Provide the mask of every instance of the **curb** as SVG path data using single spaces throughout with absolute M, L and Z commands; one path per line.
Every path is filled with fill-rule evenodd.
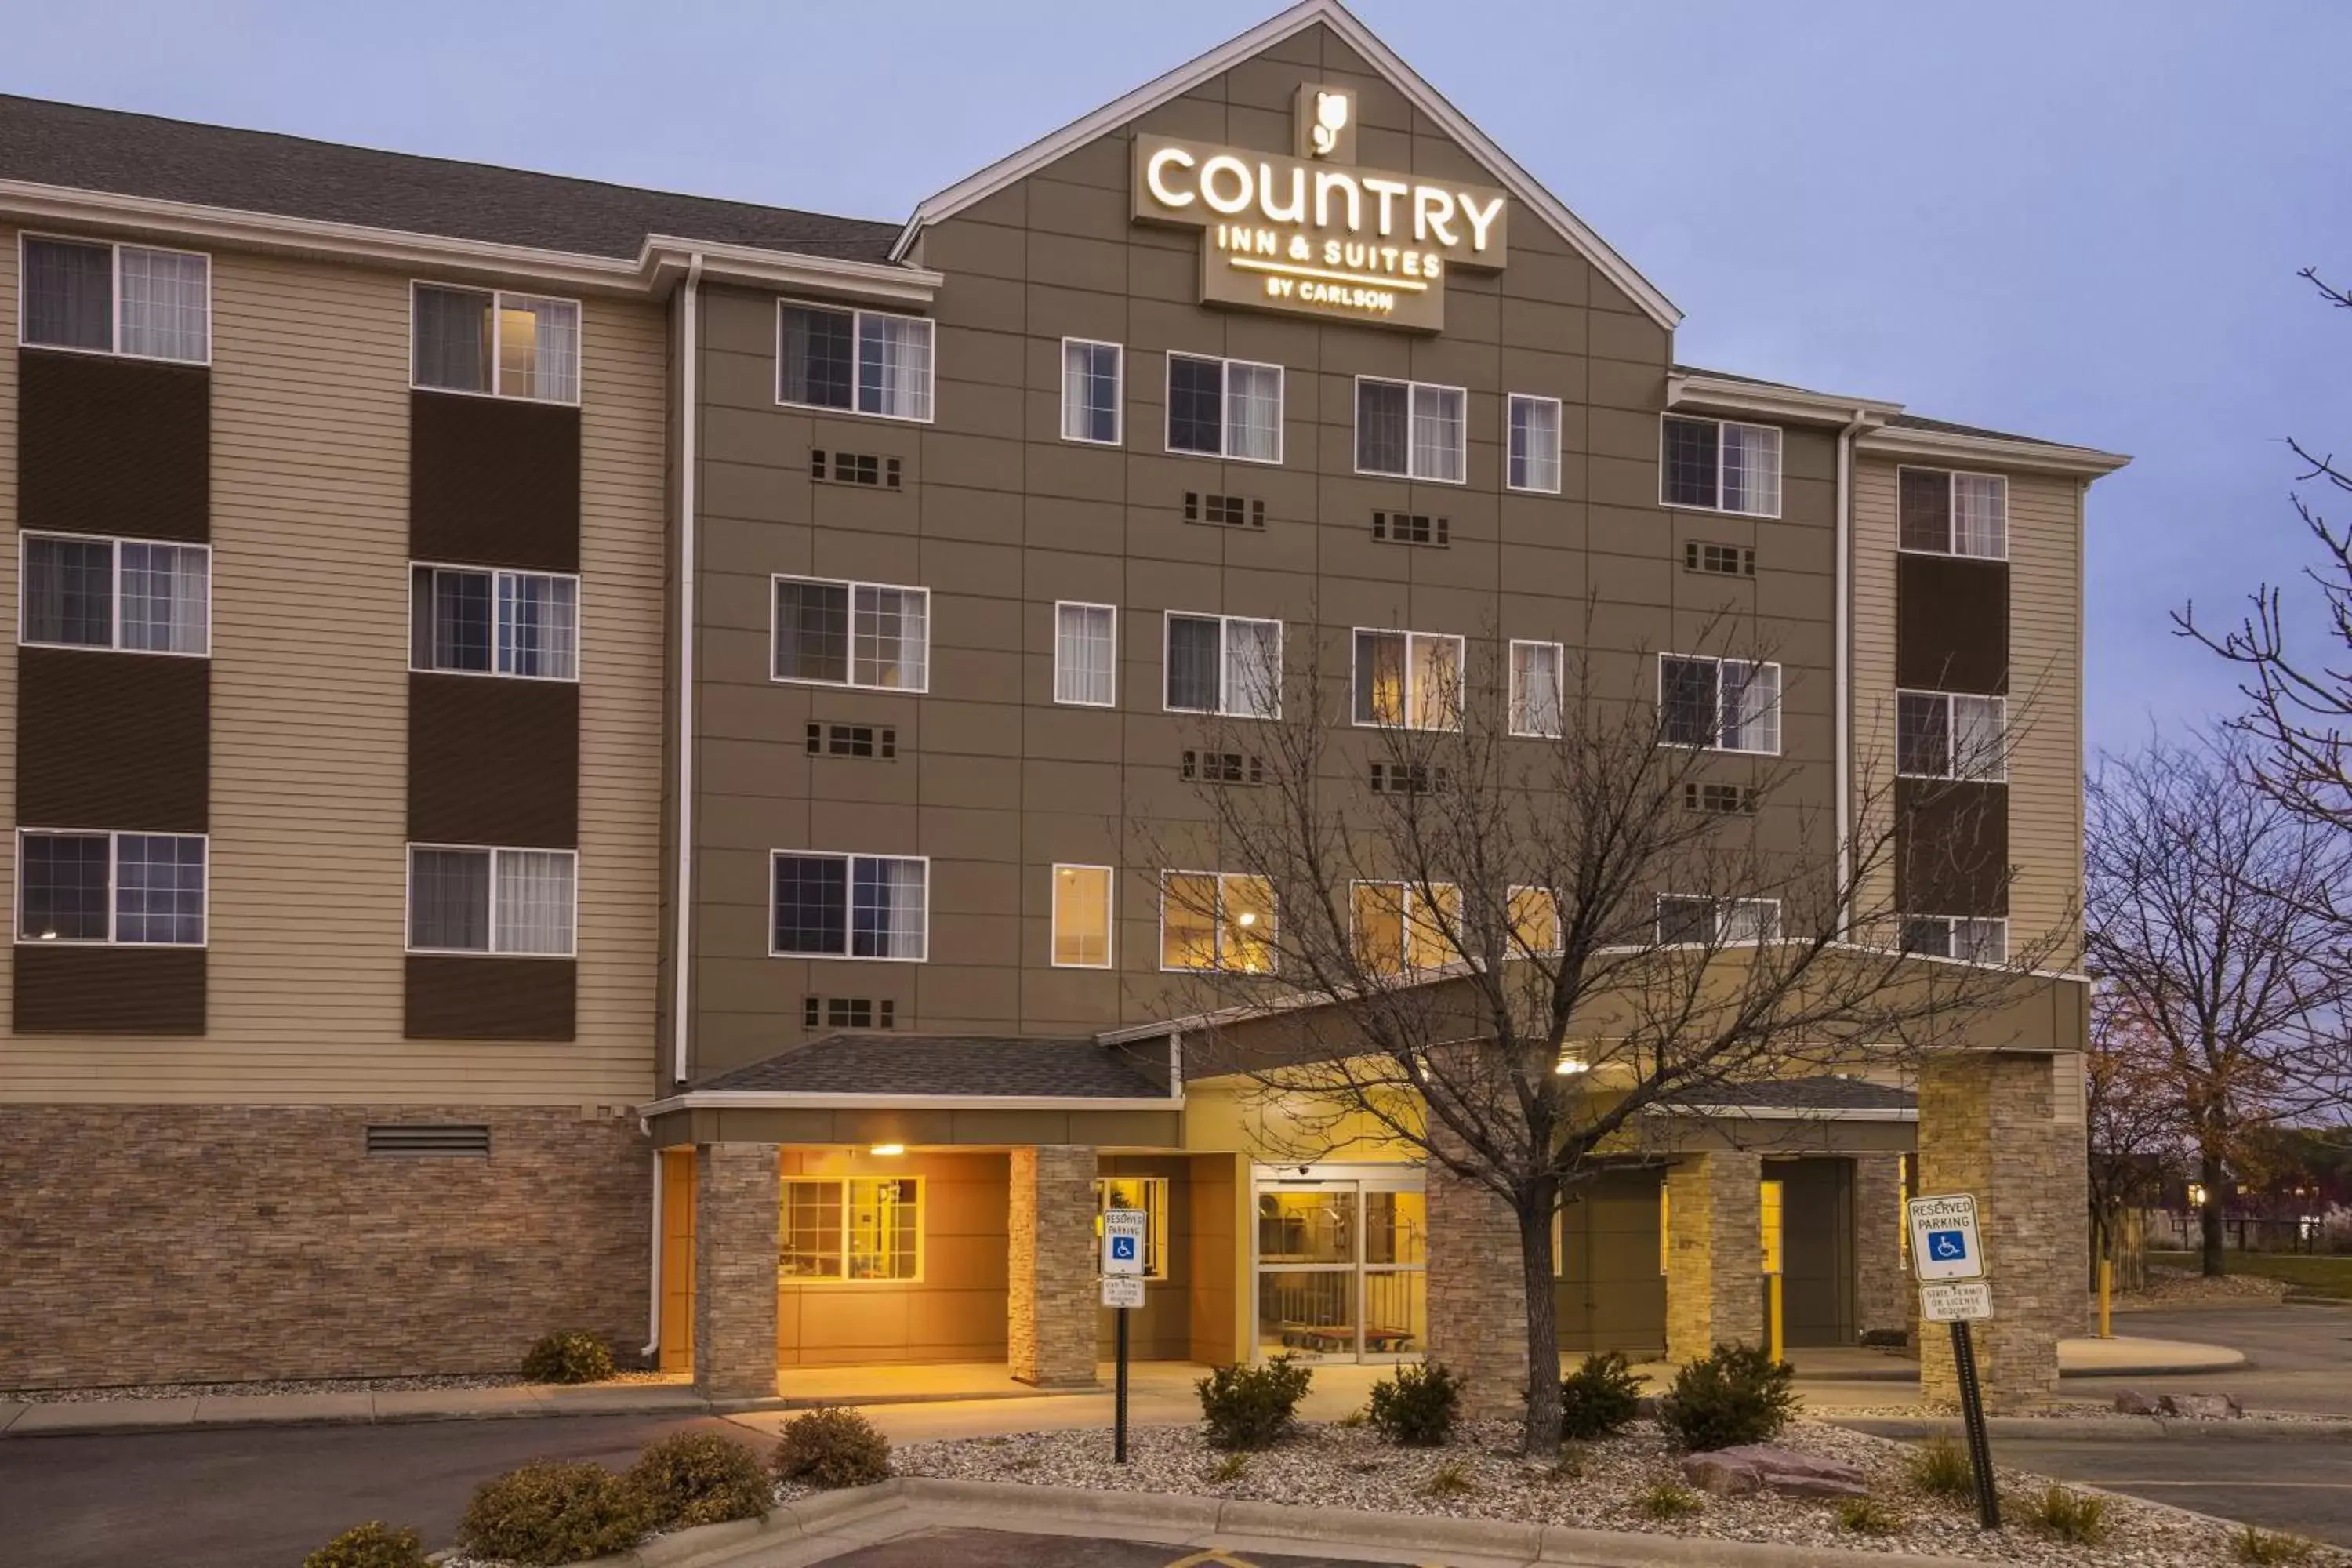
M 2225 1421 L 2112 1415 L 2076 1416 L 1988 1416 L 1986 1426 L 1989 1436 L 2005 1438 L 2118 1438 L 2218 1439 L 2227 1441 L 2352 1441 L 2352 1419 L 2274 1422 L 2254 1417 Z M 1870 1435 L 1904 1440 L 1962 1434 L 1963 1425 L 1958 1415 L 1906 1417 L 1843 1416 L 1832 1411 L 1813 1411 L 1809 1418 Z

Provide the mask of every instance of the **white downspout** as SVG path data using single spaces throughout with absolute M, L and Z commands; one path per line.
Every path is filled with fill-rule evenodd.
M 695 729 L 694 715 L 697 606 L 697 463 L 698 336 L 698 284 L 705 259 L 698 250 L 691 255 L 683 288 L 681 306 L 683 358 L 680 384 L 681 405 L 678 610 L 679 622 L 677 778 L 677 797 L 673 1006 L 674 1082 L 682 1085 L 688 1080 L 694 848 Z
M 664 1179 L 662 1152 L 656 1149 L 652 1154 L 652 1219 L 650 1226 L 651 1240 L 648 1342 L 639 1352 L 640 1360 L 656 1358 L 660 1350 L 661 1329 Z
M 1837 928 L 1843 935 L 1851 922 L 1853 737 L 1854 714 L 1853 683 L 1853 451 L 1854 437 L 1871 422 L 1864 410 L 1856 409 L 1853 419 L 1840 430 L 1837 445 L 1835 523 L 1835 635 L 1836 749 L 1835 811 L 1837 845 L 1837 884 L 1842 892 Z

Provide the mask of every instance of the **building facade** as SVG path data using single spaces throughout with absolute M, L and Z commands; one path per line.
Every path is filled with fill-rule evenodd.
M 1247 785 L 1251 758 L 1204 748 L 1202 721 L 1247 726 L 1305 661 L 1346 673 L 1360 716 L 1401 721 L 1482 647 L 1539 695 L 1569 647 L 1652 679 L 1670 713 L 1702 691 L 1734 803 L 1745 752 L 1772 759 L 1759 832 L 1853 809 L 1882 766 L 1906 844 L 1890 871 L 1914 952 L 1962 962 L 2052 955 L 2003 1030 L 1918 1070 L 1757 1085 L 1684 1106 L 1563 1217 L 1562 1344 L 1678 1355 L 1762 1332 L 1764 1269 L 1781 1274 L 1790 1343 L 1906 1327 L 1895 1219 L 1902 1190 L 1979 1190 L 2007 1252 L 1989 1375 L 2021 1399 L 2045 1386 L 2080 1301 L 2080 681 L 2083 494 L 2117 458 L 1676 363 L 1672 304 L 1338 5 L 1311 0 L 884 225 L 0 100 L 0 495 L 19 634 L 0 655 L 16 924 L 0 1085 L 13 1288 L 0 1301 L 0 1385 L 497 1370 L 542 1331 L 585 1327 L 730 1395 L 772 1392 L 780 1367 L 990 1362 L 1045 1385 L 1093 1380 L 1095 1215 L 1111 1205 L 1151 1215 L 1141 1354 L 1191 1360 L 1444 1357 L 1508 1383 L 1515 1243 L 1471 1197 L 1395 1147 L 1277 1169 L 1236 1086 L 1187 1073 L 1187 980 L 1247 960 L 1270 894 L 1199 838 L 1202 786 Z M 1935 843 L 1964 819 L 1993 849 L 1966 865 Z M 1701 651 L 1718 625 L 1769 659 Z

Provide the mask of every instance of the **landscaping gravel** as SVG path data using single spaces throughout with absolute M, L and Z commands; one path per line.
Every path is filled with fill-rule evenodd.
M 63 1388 L 0 1389 L 0 1400 L 29 1404 L 67 1404 L 142 1399 L 254 1397 L 359 1393 L 467 1390 L 525 1386 L 525 1380 L 511 1373 L 481 1373 L 199 1384 L 179 1383 Z M 601 1381 L 601 1384 L 685 1384 L 691 1380 L 681 1374 L 625 1371 Z
M 2146 1289 L 2115 1295 L 2112 1305 L 2116 1311 L 2170 1310 L 2205 1306 L 2237 1307 L 2280 1300 L 2290 1288 L 2287 1280 L 2252 1274 L 2231 1274 L 2217 1278 L 2151 1266 Z

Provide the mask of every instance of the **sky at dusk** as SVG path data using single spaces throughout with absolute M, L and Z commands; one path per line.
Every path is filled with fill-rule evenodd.
M 2315 0 L 2218 6 L 2206 0 L 1976 0 L 1963 5 L 1718 0 L 1360 0 L 1356 13 L 1684 309 L 1677 357 L 1693 363 L 1906 403 L 1916 412 L 2129 453 L 2135 464 L 2092 490 L 2088 554 L 2088 740 L 2111 748 L 2236 705 L 2230 672 L 2171 634 L 2168 612 L 2189 598 L 2230 616 L 2259 579 L 2289 577 L 2310 555 L 2288 500 L 2296 469 L 2282 438 L 2352 447 L 2352 312 L 2331 312 L 2294 274 L 2307 265 L 2352 284 L 2352 213 L 2339 143 L 2352 74 L 2352 6 Z M 0 90 L 894 221 L 926 195 L 1265 18 L 1272 0 L 966 0 L 740 4 L 118 5 L 92 1 L 12 12 Z

